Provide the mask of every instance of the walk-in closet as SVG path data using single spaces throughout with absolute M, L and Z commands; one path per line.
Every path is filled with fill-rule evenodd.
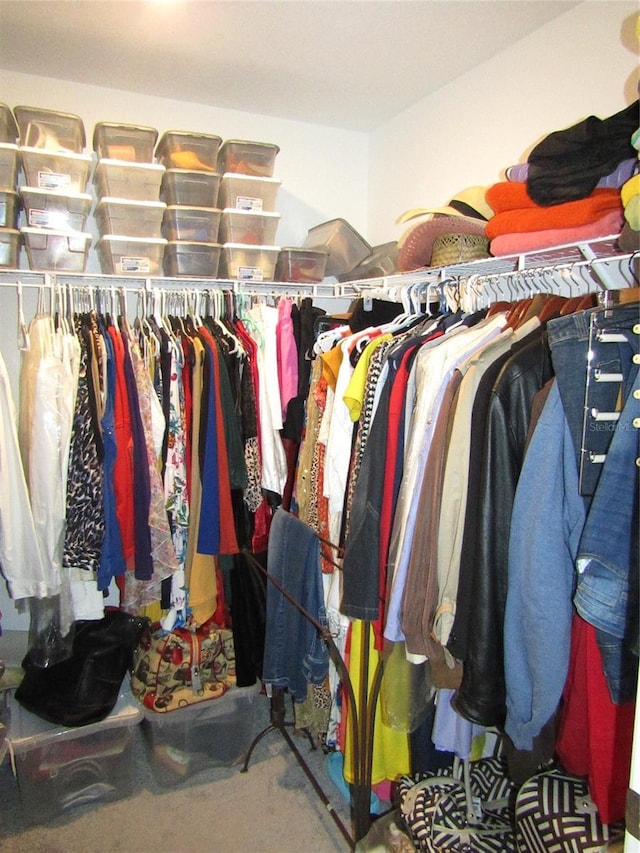
M 640 449 L 640 14 L 627 0 L 288 2 L 76 2 L 0 0 L 0 850 L 172 851 L 186 849 L 381 853 L 603 853 L 640 851 L 638 729 Z

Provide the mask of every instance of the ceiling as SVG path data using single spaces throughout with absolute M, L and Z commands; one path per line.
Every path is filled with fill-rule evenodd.
M 367 132 L 578 4 L 569 0 L 313 0 L 106 0 L 0 0 L 0 68 L 271 116 Z

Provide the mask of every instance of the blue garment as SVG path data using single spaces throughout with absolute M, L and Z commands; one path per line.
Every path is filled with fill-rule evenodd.
M 506 702 L 507 711 L 505 729 L 517 749 L 530 750 L 535 737 L 557 709 L 568 671 L 575 571 L 574 562 L 585 519 L 584 503 L 578 492 L 578 478 L 573 444 L 560 395 L 558 382 L 554 382 L 530 441 L 517 485 L 512 511 L 508 564 L 508 586 L 504 623 Z
M 581 615 L 594 626 L 608 686 L 614 702 L 630 701 L 636 696 L 638 628 L 638 483 L 637 479 L 638 431 L 634 421 L 638 414 L 638 401 L 633 395 L 638 375 L 637 357 L 640 351 L 640 335 L 636 332 L 640 318 L 638 305 L 616 306 L 608 311 L 594 309 L 551 320 L 547 327 L 553 363 L 575 450 L 576 467 L 581 473 L 580 489 L 588 516 L 579 556 L 585 564 L 591 554 L 608 566 L 592 564 L 579 575 L 575 604 Z M 620 401 L 625 405 L 618 422 L 595 420 L 593 412 L 614 412 L 621 409 Z M 613 334 L 618 340 L 601 340 L 589 334 L 593 317 L 605 338 Z M 593 381 L 597 370 L 607 374 L 620 374 L 622 381 Z M 589 462 L 589 452 L 607 457 L 604 464 Z M 585 401 L 585 386 L 588 363 L 591 374 Z
M 112 577 L 124 574 L 126 567 L 119 524 L 116 512 L 116 503 L 114 483 L 114 470 L 117 451 L 114 420 L 114 408 L 116 380 L 113 346 L 110 336 L 105 333 L 101 336 L 105 347 L 106 371 L 106 389 L 104 411 L 101 421 L 104 451 L 103 474 L 103 506 L 105 531 L 100 556 L 100 562 L 97 574 L 97 586 L 99 591 L 106 591 L 109 587 Z
M 266 621 L 263 672 L 263 682 L 281 688 L 288 688 L 295 702 L 302 702 L 306 698 L 308 684 L 322 684 L 328 673 L 329 656 L 327 647 L 315 626 L 285 596 L 273 583 L 269 582 L 267 588 Z M 270 528 L 267 559 L 267 570 L 277 583 L 323 627 L 327 625 L 321 573 L 319 540 L 313 530 L 294 516 L 279 507 L 274 516 Z

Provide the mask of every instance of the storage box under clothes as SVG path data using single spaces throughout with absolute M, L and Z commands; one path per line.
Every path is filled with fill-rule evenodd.
M 90 155 L 61 152 L 56 152 L 36 148 L 20 147 L 19 152 L 26 185 L 49 190 L 59 190 L 65 192 L 85 192 L 90 174 L 92 159 Z
M 91 239 L 91 235 L 80 231 L 58 230 L 28 227 L 21 228 L 31 270 L 85 272 Z
M 165 275 L 169 277 L 180 276 L 203 277 L 215 278 L 218 272 L 221 250 L 221 245 L 216 243 L 185 241 L 169 241 L 165 249 L 163 265 Z
M 167 241 L 162 238 L 148 238 L 113 235 L 104 235 L 95 243 L 102 273 L 123 276 L 161 276 L 163 257 Z
M 280 213 L 254 210 L 241 210 L 233 209 L 223 209 L 220 226 L 220 242 L 225 243 L 239 243 L 259 245 L 271 245 L 275 243 L 278 224 L 280 219 Z
M 183 205 L 216 208 L 217 204 L 220 184 L 220 175 L 216 172 L 209 172 L 194 170 L 173 168 L 167 169 L 162 181 L 160 198 L 169 205 Z
M 278 246 L 257 246 L 234 243 L 223 244 L 221 259 L 219 277 L 231 280 L 248 281 L 272 281 L 279 250 Z
M 166 206 L 162 201 L 145 201 L 104 197 L 97 202 L 94 212 L 95 221 L 100 235 L 124 235 L 132 237 L 161 238 L 162 221 Z
M 19 261 L 21 245 L 21 235 L 19 230 L 8 228 L 0 228 L 0 268 L 17 269 L 19 266 Z
M 165 211 L 162 224 L 162 236 L 169 241 L 193 241 L 214 243 L 218 242 L 219 227 L 222 212 L 219 208 L 197 206 L 177 205 L 168 205 Z
M 159 133 L 155 128 L 111 122 L 97 122 L 94 128 L 93 141 L 93 148 L 99 159 L 103 158 L 130 162 L 147 163 L 153 163 L 154 147 Z
M 98 198 L 110 197 L 130 200 L 153 201 L 159 201 L 160 189 L 165 169 L 161 164 L 130 162 L 120 160 L 103 158 L 99 160 L 96 166 L 93 178 Z
M 25 224 L 30 227 L 39 228 L 48 228 L 56 230 L 70 230 L 83 231 L 91 206 L 91 195 L 84 193 L 68 193 L 60 191 L 53 191 L 32 187 L 22 186 L 19 190 L 24 211 Z
M 281 184 L 279 180 L 269 177 L 262 177 L 240 174 L 224 173 L 221 179 L 218 204 L 222 209 L 231 208 L 242 210 L 260 212 L 271 212 L 275 210 L 278 191 Z
M 163 786 L 175 785 L 201 771 L 216 767 L 231 766 L 242 761 L 251 743 L 256 717 L 258 697 L 258 685 L 242 688 L 233 687 L 220 698 L 195 704 L 164 713 L 143 709 L 142 729 L 147 744 L 150 763 L 156 780 Z
M 123 690 L 111 714 L 103 721 L 75 728 L 69 728 L 52 724 L 25 710 L 12 696 L 11 700 L 7 740 L 15 759 L 15 767 L 21 803 L 26 817 L 33 822 L 40 822 L 60 815 L 77 806 L 97 801 L 110 801 L 131 795 L 136 785 L 134 741 L 136 729 L 142 718 L 140 707 L 128 692 Z
M 157 145 L 155 155 L 158 162 L 163 164 L 167 168 L 179 168 L 212 172 L 217 172 L 217 157 L 221 142 L 221 137 L 215 135 L 173 130 L 164 133 Z

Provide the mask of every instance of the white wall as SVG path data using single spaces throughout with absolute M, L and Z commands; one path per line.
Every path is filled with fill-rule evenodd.
M 196 104 L 137 94 L 12 72 L 0 69 L 0 100 L 10 106 L 27 105 L 58 110 L 79 115 L 84 122 L 87 138 L 86 153 L 92 153 L 93 129 L 97 121 L 112 121 L 155 127 L 161 134 L 167 130 L 189 130 L 215 134 L 224 138 L 250 139 L 278 144 L 280 151 L 276 158 L 274 174 L 281 182 L 275 209 L 281 214 L 276 241 L 281 246 L 300 246 L 310 227 L 339 216 L 347 219 L 358 230 L 365 233 L 367 225 L 368 138 L 366 134 Z M 87 272 L 100 272 L 96 254 L 90 251 Z M 88 228 L 96 237 L 95 222 L 89 221 Z M 23 251 L 21 267 L 27 268 L 27 260 Z
M 368 240 L 375 244 L 398 238 L 408 226 L 394 225 L 396 217 L 408 208 L 444 205 L 458 191 L 471 185 L 490 185 L 504 178 L 501 173 L 507 166 L 524 161 L 531 147 L 550 131 L 570 126 L 590 114 L 604 118 L 628 106 L 637 96 L 639 44 L 634 29 L 638 13 L 638 3 L 600 0 L 581 4 L 394 118 L 371 135 L 370 152 Z M 488 16 L 492 11 L 492 3 L 485 3 Z

